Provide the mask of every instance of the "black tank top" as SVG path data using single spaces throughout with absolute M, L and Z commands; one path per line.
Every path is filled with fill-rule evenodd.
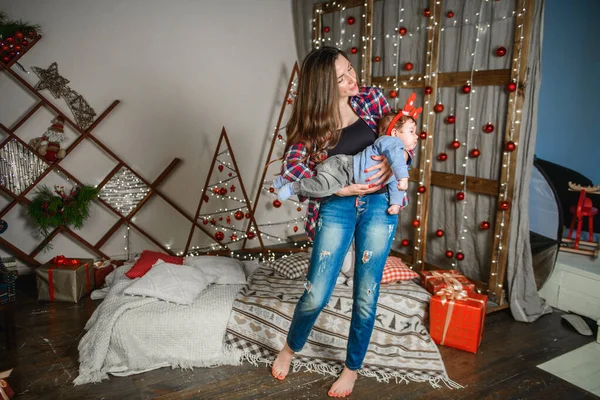
M 327 153 L 328 157 L 339 154 L 348 155 L 355 155 L 359 153 L 369 146 L 373 144 L 377 138 L 377 134 L 359 117 L 358 120 L 352 124 L 342 129 L 340 139 L 337 145 Z M 387 193 L 387 187 L 382 188 L 373 194 Z

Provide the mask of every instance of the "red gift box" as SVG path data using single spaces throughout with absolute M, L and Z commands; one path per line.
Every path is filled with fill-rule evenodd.
M 106 261 L 99 261 L 94 263 L 95 287 L 100 288 L 105 284 L 106 278 L 113 270 L 119 266 L 123 265 L 124 263 L 123 261 L 113 260 L 108 260 Z
M 476 353 L 482 338 L 487 305 L 487 296 L 481 294 L 468 292 L 464 290 L 458 292 L 451 289 L 443 289 L 430 299 L 430 334 L 435 343 L 469 352 Z
M 457 270 L 436 270 L 434 271 L 421 271 L 421 284 L 427 291 L 434 295 L 443 289 L 447 287 L 449 283 L 453 284 L 456 291 L 465 290 L 469 292 L 476 293 L 475 285 Z M 456 285 L 458 281 L 460 285 Z

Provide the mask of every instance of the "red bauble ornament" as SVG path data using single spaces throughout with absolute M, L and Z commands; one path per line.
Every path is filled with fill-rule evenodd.
M 464 200 L 465 196 L 464 192 L 458 192 L 456 195 L 456 200 L 460 201 Z
M 480 150 L 478 149 L 472 149 L 469 154 L 470 157 L 472 158 L 476 158 L 480 156 Z
M 454 254 L 452 250 L 448 250 L 445 252 L 445 256 L 448 258 L 452 258 L 454 255 Z
M 422 140 L 428 139 L 427 138 L 428 135 L 427 132 L 423 131 L 421 133 L 420 131 L 419 138 Z
M 463 253 L 459 252 L 457 252 L 456 254 L 456 258 L 459 262 L 460 261 L 464 260 L 464 256 L 465 257 Z
M 233 241 L 237 240 L 237 235 L 233 234 L 230 236 L 230 240 Z
M 426 86 L 424 90 L 424 92 L 426 95 L 430 95 L 432 93 L 433 89 L 431 86 Z
M 255 233 L 253 232 L 248 232 L 247 234 L 247 238 L 249 239 L 253 239 L 255 237 Z
M 423 13 L 425 17 L 429 17 L 431 16 L 431 12 L 429 8 L 425 8 L 423 12 Z
M 358 50 L 356 47 L 352 47 L 350 51 L 352 55 L 353 54 L 357 54 Z
M 234 218 L 237 220 L 242 220 L 244 218 L 244 214 L 243 212 L 238 210 L 234 214 Z
M 493 132 L 494 130 L 494 125 L 490 123 L 488 123 L 483 126 L 483 131 L 488 134 Z
M 389 93 L 390 98 L 397 98 L 398 94 L 399 93 L 395 90 L 391 90 Z
M 381 57 L 380 56 L 376 56 L 375 58 L 374 56 L 374 60 L 375 62 L 379 62 L 381 61 Z
M 456 149 L 460 148 L 461 144 L 458 140 L 454 140 L 450 145 L 452 149 L 456 150 Z
M 437 156 L 437 160 L 439 161 L 443 161 L 442 162 L 447 160 L 447 154 L 445 153 L 441 153 Z
M 227 224 L 231 224 L 231 220 L 230 216 L 227 216 L 226 219 Z
M 420 225 L 420 220 L 416 219 L 412 221 L 412 225 L 413 227 L 418 228 Z
M 426 191 L 426 187 L 424 186 L 419 186 L 418 191 L 420 193 L 425 193 Z
M 6 63 L 8 63 L 10 61 L 10 57 L 6 56 L 5 56 L 1 59 Z
M 440 238 L 444 236 L 444 231 L 442 229 L 438 229 L 437 231 L 436 229 L 435 235 Z
M 349 16 L 347 19 L 347 23 L 350 25 L 353 25 L 356 21 L 354 17 L 353 16 Z
M 293 99 L 288 99 L 287 102 L 288 104 L 292 104 L 293 103 Z M 278 139 L 281 140 L 283 139 L 282 135 L 278 135 Z
M 210 225 L 215 225 L 216 223 L 216 221 L 213 217 L 210 222 L 212 224 Z
M 209 196 L 207 195 L 204 196 L 204 201 L 207 202 L 209 201 Z
M 456 122 L 456 118 L 452 113 L 445 118 L 445 122 L 448 124 L 454 124 Z
M 221 241 L 223 240 L 225 236 L 223 232 L 219 231 L 215 233 L 215 236 L 214 236 L 217 241 Z
M 404 64 L 404 70 L 409 71 L 411 71 L 412 70 L 414 66 L 413 63 L 409 62 L 408 62 Z
M 8 44 L 13 44 L 14 42 L 14 38 L 10 36 L 5 39 Z
M 4 44 L 3 43 L 0 47 L 1 50 L 5 52 L 8 52 L 10 48 L 8 45 Z
M 326 26 L 323 28 L 323 30 L 325 33 L 329 33 L 330 31 L 330 27 Z
M 251 218 L 251 214 L 250 213 L 246 213 L 245 216 L 246 219 L 250 219 Z
M 517 87 L 517 84 L 514 82 L 509 82 L 506 87 L 507 91 L 512 92 L 516 91 Z
M 504 57 L 502 56 L 506 55 L 506 48 L 502 46 L 499 46 L 496 50 L 495 52 L 496 56 L 500 57 Z
M 24 38 L 24 34 L 23 33 L 19 31 L 20 32 L 16 32 L 14 36 L 16 36 L 14 37 L 20 40 Z
M 208 224 L 208 220 L 204 219 L 203 222 L 204 225 L 207 225 Z
M 433 109 L 436 113 L 440 113 L 443 112 L 444 108 L 443 104 L 442 103 L 438 103 L 434 105 Z
M 480 224 L 480 228 L 483 230 L 488 230 L 490 227 L 490 223 L 487 221 L 482 221 Z
M 222 172 L 224 168 L 223 165 L 219 165 L 218 168 L 219 171 Z
M 277 208 L 281 207 L 282 203 L 277 199 L 275 199 L 272 203 L 275 208 Z
M 513 152 L 516 148 L 516 144 L 512 141 L 510 141 L 505 144 L 505 150 L 508 152 Z
M 15 45 L 14 48 L 14 50 L 18 52 L 21 51 L 22 48 L 21 45 Z
M 449 18 L 453 18 L 454 16 L 454 12 L 451 10 L 447 12 L 447 17 Z
M 294 226 L 293 229 L 294 232 L 297 232 L 298 230 L 298 226 Z
M 410 244 L 408 239 L 404 239 L 401 241 L 401 245 L 404 247 L 408 247 L 409 245 Z
M 302 209 L 301 207 L 297 207 L 297 211 L 299 212 L 303 210 Z
M 223 219 L 223 218 L 221 215 L 219 218 L 219 221 L 222 221 Z
M 462 87 L 462 92 L 465 94 L 469 94 L 471 91 L 471 86 L 467 84 Z
M 25 39 L 24 38 L 21 42 L 21 45 L 25 47 L 28 46 L 29 42 Z
M 499 204 L 499 206 L 500 210 L 505 211 L 509 210 L 510 208 L 510 203 L 507 201 L 501 201 Z
M 407 31 L 408 30 L 404 27 L 400 27 L 398 30 L 398 33 L 402 36 L 406 35 Z
M 227 189 L 225 188 L 221 188 L 219 191 L 220 195 L 225 196 L 227 193 Z
M 272 187 L 270 187 L 269 190 L 270 193 L 274 193 L 275 191 L 276 190 Z

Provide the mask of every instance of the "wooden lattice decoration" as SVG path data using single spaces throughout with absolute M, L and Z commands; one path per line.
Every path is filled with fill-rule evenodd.
M 60 165 L 84 139 L 90 140 L 116 161 L 116 165 L 98 186 L 101 194 L 97 201 L 120 218 L 96 243 L 90 243 L 67 226 L 61 226 L 52 231 L 32 252 L 26 253 L 16 245 L 0 237 L 0 245 L 8 250 L 16 257 L 32 266 L 36 266 L 40 264 L 35 258 L 45 246 L 60 233 L 66 234 L 96 255 L 103 258 L 110 258 L 102 251 L 102 247 L 121 226 L 128 225 L 152 242 L 165 253 L 172 254 L 174 253 L 131 220 L 153 195 L 158 196 L 206 235 L 212 237 L 208 231 L 157 188 L 181 161 L 176 157 L 152 184 L 146 180 L 91 133 L 119 103 L 117 99 L 84 130 L 64 114 L 47 98 L 10 68 L 43 37 L 37 36 L 30 44 L 26 50 L 6 64 L 0 61 L 0 71 L 4 71 L 38 99 L 35 105 L 15 124 L 10 128 L 0 124 L 0 128 L 8 134 L 7 138 L 0 143 L 0 153 L 8 146 L 17 146 L 29 157 L 35 158 L 36 171 L 35 178 L 27 182 L 28 186 L 16 190 L 0 183 L 0 189 L 13 200 L 0 211 L 0 219 L 19 203 L 25 205 L 31 202 L 25 197 L 40 181 L 52 171 L 58 172 L 76 184 L 83 184 Z M 42 159 L 33 148 L 17 136 L 15 132 L 42 107 L 47 107 L 57 115 L 62 116 L 67 124 L 80 136 L 66 149 L 66 157 L 51 164 Z M 129 208 L 119 208 L 104 189 L 109 187 L 112 179 L 119 174 L 130 177 L 138 182 L 142 193 Z
M 380 87 L 388 94 L 398 88 L 431 88 L 428 98 L 429 109 L 425 106 L 423 124 L 433 127 L 438 116 L 430 110 L 437 101 L 438 88 L 460 87 L 470 80 L 470 86 L 505 86 L 512 81 L 516 90 L 509 93 L 508 100 L 512 105 L 507 111 L 504 141 L 519 142 L 519 128 L 511 132 L 511 123 L 516 116 L 514 111 L 522 108 L 527 71 L 527 62 L 534 6 L 533 0 L 517 0 L 514 30 L 513 55 L 519 54 L 519 60 L 514 56 L 509 69 L 430 73 L 438 71 L 438 60 L 440 56 L 441 19 L 446 16 L 443 11 L 444 0 L 429 0 L 425 14 L 427 20 L 427 52 L 424 62 L 427 66 L 425 74 L 402 74 L 402 82 L 397 82 L 396 76 L 372 76 L 372 60 L 378 61 L 373 55 L 373 16 L 376 3 L 383 0 L 340 0 L 334 2 L 320 3 L 313 5 L 313 46 L 334 45 L 325 39 L 324 31 L 330 30 L 323 25 L 323 17 L 331 13 L 340 13 L 342 19 L 349 15 L 347 10 L 353 8 L 357 24 L 361 23 L 359 44 L 353 49 L 352 54 L 360 53 L 360 74 L 362 83 Z M 411 170 L 411 181 L 424 185 L 415 218 L 420 221 L 419 229 L 415 229 L 414 242 L 420 245 L 410 254 L 396 253 L 417 268 L 436 269 L 440 267 L 424 262 L 428 237 L 428 219 L 430 203 L 430 188 L 434 186 L 458 190 L 466 190 L 477 194 L 496 197 L 499 205 L 505 201 L 511 203 L 515 189 L 516 149 L 511 155 L 503 154 L 502 164 L 507 164 L 509 157 L 513 157 L 507 168 L 502 168 L 499 180 L 432 171 L 431 160 L 433 156 L 433 140 L 426 140 L 424 151 L 419 154 L 418 167 Z M 494 229 L 490 278 L 481 288 L 487 292 L 491 301 L 497 305 L 496 309 L 508 307 L 504 297 L 503 288 L 507 265 L 508 245 L 510 224 L 503 222 L 510 221 L 511 207 L 500 207 L 496 211 Z M 399 26 L 397 33 L 401 35 Z

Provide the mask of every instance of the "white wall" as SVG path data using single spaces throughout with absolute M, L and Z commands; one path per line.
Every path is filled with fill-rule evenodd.
M 25 67 L 37 66 L 45 68 L 56 60 L 61 75 L 70 80 L 70 87 L 82 94 L 99 114 L 116 99 L 122 102 L 93 133 L 148 181 L 153 181 L 175 156 L 184 161 L 160 188 L 190 214 L 194 214 L 221 128 L 226 127 L 250 197 L 254 197 L 267 148 L 288 77 L 296 57 L 290 0 L 102 0 L 0 0 L 0 7 L 11 19 L 20 19 L 41 25 L 44 37 L 21 61 Z M 175 249 L 183 249 L 191 225 L 160 201 L 154 199 L 142 211 L 136 221 L 161 241 Z M 87 140 L 63 164 L 81 181 L 96 184 L 111 170 L 114 163 Z M 2 72 L 0 78 L 0 122 L 10 126 L 33 102 Z M 2 236 L 28 251 L 36 245 L 24 223 L 21 208 L 8 214 L 9 230 Z M 116 221 L 115 216 L 94 205 L 92 219 L 80 233 L 93 244 Z M 41 135 L 50 124 L 50 113 L 40 111 L 16 133 L 25 140 Z M 63 237 L 56 239 L 52 253 L 42 253 L 37 259 L 42 262 L 55 253 L 81 257 L 88 253 Z M 124 253 L 123 232 L 119 232 L 103 249 L 110 256 Z M 135 252 L 152 246 L 133 234 L 131 246 Z M 62 100 L 53 100 L 70 117 L 70 112 Z M 22 75 L 33 84 L 38 79 L 32 74 Z M 43 183 L 59 182 L 58 177 L 51 177 Z M 72 141 L 77 134 L 68 132 Z

